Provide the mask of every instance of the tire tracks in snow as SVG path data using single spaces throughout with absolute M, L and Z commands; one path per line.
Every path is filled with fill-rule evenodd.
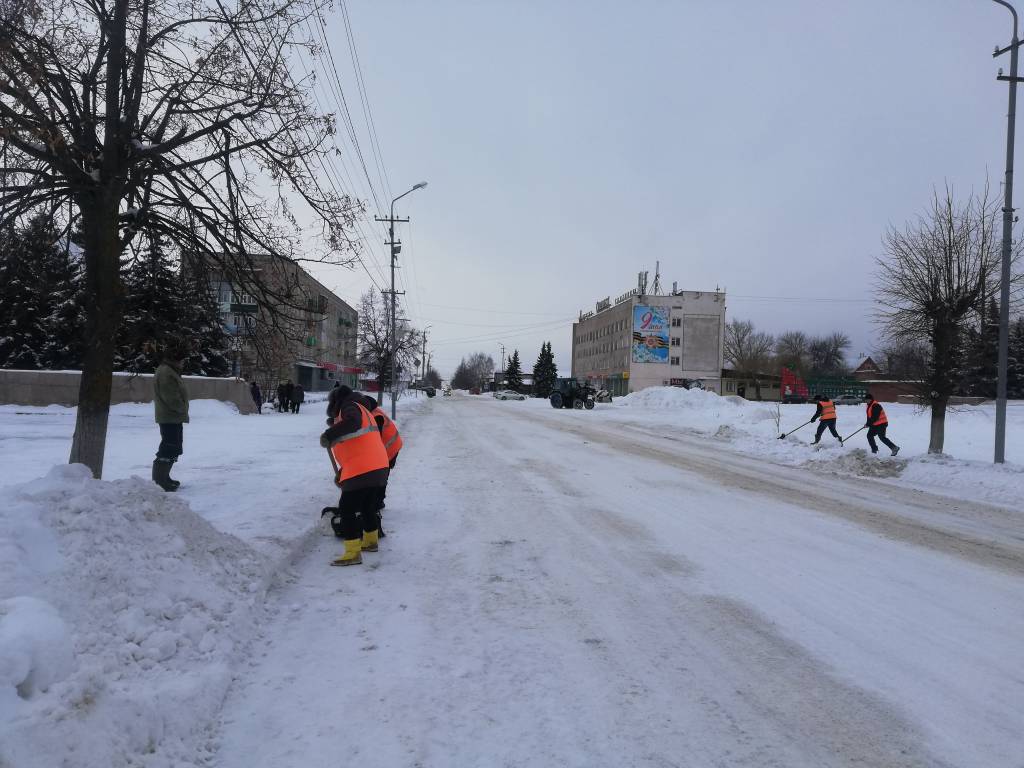
M 577 456 L 573 445 L 559 446 L 565 467 L 532 457 L 531 441 L 504 433 L 499 422 L 488 425 L 477 444 L 495 470 L 504 469 L 514 483 L 536 488 L 538 498 L 559 500 L 541 516 L 550 518 L 559 531 L 540 560 L 572 562 L 572 575 L 551 568 L 543 574 L 550 590 L 563 598 L 564 619 L 596 662 L 590 672 L 614 693 L 622 729 L 644 734 L 647 750 L 633 745 L 628 765 L 816 766 L 858 765 L 900 768 L 947 765 L 922 747 L 922 735 L 897 710 L 877 696 L 842 681 L 807 650 L 780 635 L 769 619 L 737 600 L 704 593 L 693 578 L 699 569 L 680 553 L 664 550 L 649 523 L 608 507 L 589 490 L 588 467 L 604 461 L 588 450 Z
M 1024 534 L 1005 532 L 1021 529 L 1019 516 L 995 506 L 972 503 L 915 490 L 906 490 L 887 484 L 869 490 L 849 480 L 829 475 L 829 489 L 814 485 L 821 477 L 804 469 L 774 464 L 740 454 L 696 444 L 684 438 L 668 437 L 681 451 L 675 451 L 651 443 L 656 440 L 665 441 L 665 437 L 649 435 L 637 427 L 582 425 L 562 421 L 547 426 L 637 457 L 648 458 L 701 476 L 721 485 L 841 518 L 889 538 L 929 549 L 1016 575 L 1024 575 Z M 955 528 L 955 521 L 948 527 L 920 519 L 931 512 L 948 510 L 958 517 L 969 517 L 973 509 L 980 516 L 994 517 L 1000 519 L 1001 539 L 983 537 Z M 899 505 L 919 509 L 922 516 L 906 517 L 886 507 Z M 836 494 L 838 489 L 857 501 L 851 501 Z M 696 450 L 713 453 L 712 457 L 695 454 Z

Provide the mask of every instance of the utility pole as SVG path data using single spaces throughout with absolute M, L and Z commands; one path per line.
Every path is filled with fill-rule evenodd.
M 506 349 L 504 344 L 498 343 L 501 348 L 501 365 L 499 379 L 499 384 L 504 387 L 505 373 L 505 353 Z
M 425 378 L 427 371 L 426 351 L 427 337 L 426 328 L 423 332 L 422 337 L 423 342 L 421 359 L 422 361 L 422 368 L 421 381 L 425 383 Z
M 1020 44 L 1018 37 L 1018 17 L 1014 7 L 1004 0 L 993 0 L 1008 9 L 1013 16 L 1013 37 L 1010 45 L 1004 49 L 996 48 L 993 57 L 998 57 L 1009 51 L 1011 55 L 1009 76 L 1004 76 L 1000 71 L 997 79 L 1009 83 L 1009 97 L 1007 121 L 1007 140 L 1004 191 L 1002 249 L 998 355 L 997 392 L 994 457 L 994 463 L 1005 463 L 1005 453 L 1009 322 L 1009 298 L 1013 216 L 1012 196 L 1017 82 L 1022 81 L 1018 76 L 1018 51 Z
M 427 187 L 427 182 L 419 182 L 406 192 L 394 198 L 391 202 L 389 217 L 385 218 L 378 216 L 374 218 L 376 222 L 387 222 L 389 226 L 389 240 L 386 244 L 390 246 L 391 252 L 391 287 L 389 293 L 391 298 L 390 325 L 390 349 L 391 359 L 390 363 L 391 371 L 390 393 L 391 397 L 391 416 L 393 420 L 396 416 L 397 336 L 396 309 L 396 297 L 405 293 L 395 291 L 395 274 L 397 257 L 401 249 L 401 243 L 395 239 L 394 228 L 395 223 L 407 223 L 409 218 L 395 218 L 394 213 L 395 202 L 405 196 L 417 190 Z
M 396 409 L 396 379 L 397 337 L 396 310 L 396 297 L 405 293 L 395 290 L 396 263 L 398 255 L 401 251 L 401 243 L 395 239 L 394 228 L 395 223 L 407 223 L 410 218 L 394 218 L 394 201 L 392 201 L 391 215 L 387 218 L 375 217 L 377 222 L 387 222 L 389 227 L 389 240 L 384 244 L 390 246 L 390 290 L 381 292 L 390 295 L 390 307 L 388 328 L 391 377 L 390 375 L 391 416 L 394 420 Z

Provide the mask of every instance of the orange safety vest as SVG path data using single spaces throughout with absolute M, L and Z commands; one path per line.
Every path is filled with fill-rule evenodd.
M 404 445 L 395 422 L 389 418 L 382 408 L 379 406 L 371 413 L 375 417 L 383 417 L 384 423 L 381 432 L 381 440 L 384 445 L 389 461 L 394 460 Z
M 354 432 L 343 435 L 332 444 L 330 450 L 334 460 L 339 469 L 335 482 L 339 485 L 352 478 L 389 467 L 389 460 L 379 435 L 376 423 L 368 410 L 359 403 L 355 403 L 361 414 L 361 427 Z
M 866 405 L 867 418 L 870 422 L 872 407 L 878 403 L 880 412 L 878 419 L 870 426 L 880 426 L 888 423 L 887 417 L 881 405 L 876 401 L 872 400 Z
M 823 421 L 830 420 L 834 420 L 837 418 L 835 405 L 833 401 L 829 400 L 825 400 L 820 402 L 819 400 L 822 411 L 820 418 Z

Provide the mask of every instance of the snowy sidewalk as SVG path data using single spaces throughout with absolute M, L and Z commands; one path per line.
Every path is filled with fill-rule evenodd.
M 457 397 L 435 401 L 414 423 L 391 488 L 381 551 L 356 568 L 334 569 L 327 564 L 339 545 L 330 537 L 315 539 L 291 580 L 275 595 L 278 620 L 264 625 L 248 671 L 235 686 L 224 709 L 217 768 L 285 768 L 357 763 L 364 768 L 410 766 L 778 765 L 783 766 L 1008 766 L 1024 755 L 1024 684 L 1019 677 L 1019 639 L 1024 633 L 1024 552 L 998 516 L 974 540 L 959 530 L 951 510 L 933 525 L 924 521 L 929 496 L 917 504 L 867 495 L 843 515 L 831 512 L 827 495 L 807 499 L 773 480 L 772 466 L 714 473 L 697 450 L 683 441 L 651 451 L 640 438 L 609 434 L 590 414 L 534 409 L 531 404 Z M 974 549 L 934 545 L 962 536 Z M 812 488 L 819 475 L 794 469 Z M 878 527 L 889 516 L 900 525 L 895 531 Z

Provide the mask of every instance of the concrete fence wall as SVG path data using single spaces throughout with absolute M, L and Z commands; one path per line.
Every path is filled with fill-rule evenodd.
M 78 405 L 80 371 L 25 371 L 0 369 L 0 404 L 11 404 L 33 406 L 59 405 L 73 407 Z M 237 379 L 184 376 L 191 400 L 211 399 L 234 403 L 242 414 L 255 413 L 255 406 L 250 396 L 248 383 Z M 131 402 L 153 402 L 153 374 L 140 374 L 114 373 L 111 404 Z

